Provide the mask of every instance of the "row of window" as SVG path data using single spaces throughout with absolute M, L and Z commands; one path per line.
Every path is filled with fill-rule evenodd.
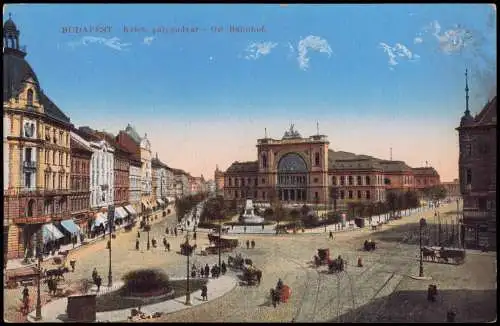
M 88 209 L 90 206 L 90 201 L 88 197 L 84 197 L 82 198 L 72 198 L 71 201 L 71 211 L 79 211 Z
M 75 176 L 71 176 L 71 189 L 74 190 L 88 190 L 89 188 L 90 179 L 89 177 Z
M 45 186 L 48 189 L 54 190 L 69 189 L 69 179 L 68 174 L 66 174 L 58 172 L 45 172 L 44 178 Z
M 89 174 L 89 168 L 90 168 L 89 164 L 90 163 L 85 160 L 77 159 L 73 159 L 71 163 L 71 172 L 75 174 Z
M 45 149 L 45 164 L 57 165 L 61 166 L 65 166 L 69 167 L 70 165 L 70 155 L 67 153 L 61 151 Z M 28 148 L 25 149 L 28 150 Z M 26 154 L 27 156 L 27 151 Z
M 66 198 L 62 198 L 61 200 L 56 200 L 54 199 L 50 200 L 48 199 L 44 201 L 44 207 L 43 211 L 44 215 L 47 215 L 57 213 L 61 213 L 68 210 Z M 36 211 L 36 201 L 32 199 L 28 203 L 26 207 L 25 213 L 26 217 L 32 217 L 35 215 Z
M 361 191 L 359 190 L 356 192 L 352 190 L 345 191 L 341 190 L 340 193 L 340 200 L 347 199 L 354 199 L 356 194 L 358 199 L 371 199 L 371 191 Z M 251 191 L 246 192 L 242 191 L 234 190 L 233 191 L 229 190 L 227 195 L 233 195 L 236 199 L 240 198 L 244 198 L 252 193 Z M 262 191 L 261 194 L 261 199 L 264 200 L 266 199 L 266 192 Z M 377 200 L 382 200 L 381 193 L 377 192 Z M 258 192 L 253 190 L 253 197 L 257 199 Z M 319 196 L 318 192 L 315 192 L 315 198 L 318 200 Z

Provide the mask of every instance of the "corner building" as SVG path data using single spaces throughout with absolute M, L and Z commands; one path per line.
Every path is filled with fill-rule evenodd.
M 4 254 L 6 259 L 19 258 L 33 258 L 36 254 L 36 234 L 43 229 L 43 243 L 61 238 L 61 233 L 56 230 L 55 224 L 59 224 L 61 220 L 71 219 L 70 200 L 70 178 L 71 168 L 70 135 L 71 125 L 70 120 L 42 90 L 40 83 L 35 73 L 25 58 L 27 54 L 26 48 L 20 46 L 20 32 L 10 17 L 4 24 L 3 35 L 4 41 L 3 56 L 3 98 L 4 148 Z

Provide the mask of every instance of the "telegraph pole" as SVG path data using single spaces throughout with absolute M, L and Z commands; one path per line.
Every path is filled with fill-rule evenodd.
M 108 222 L 110 230 L 109 235 L 109 259 L 108 280 L 108 288 L 111 288 L 113 283 L 112 280 L 112 267 L 111 263 L 112 259 L 112 248 L 111 244 L 112 240 L 112 235 L 113 225 L 112 227 L 113 221 L 115 208 L 113 205 L 109 205 L 108 210 Z

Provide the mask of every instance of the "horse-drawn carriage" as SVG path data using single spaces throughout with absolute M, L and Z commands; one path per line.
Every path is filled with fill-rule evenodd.
M 320 266 L 322 265 L 329 264 L 330 260 L 330 252 L 328 248 L 324 249 L 318 249 L 318 254 L 314 256 L 314 261 L 316 266 Z
M 248 258 L 244 258 L 240 255 L 242 254 L 238 254 L 234 257 L 230 255 L 228 258 L 228 265 L 233 268 L 242 269 L 244 269 L 246 265 L 247 266 L 252 266 L 253 264 L 252 260 Z
M 339 257 L 333 260 L 329 261 L 328 266 L 328 272 L 331 273 L 340 272 L 344 271 L 346 262 L 339 256 Z
M 374 251 L 376 248 L 376 243 L 374 241 L 370 240 L 365 240 L 364 245 L 364 247 L 363 245 L 365 251 Z
M 457 248 L 433 247 L 423 247 L 422 252 L 423 258 L 428 261 L 445 263 L 460 264 L 464 263 L 465 257 L 465 250 Z
M 275 288 L 270 289 L 270 294 L 272 302 L 274 307 L 281 302 L 286 303 L 290 297 L 292 292 L 290 287 L 287 285 L 280 285 L 282 286 L 278 286 Z
M 260 284 L 262 276 L 262 271 L 254 266 L 252 265 L 244 265 L 243 270 L 243 278 L 245 282 L 249 285 L 256 285 Z
M 238 247 L 239 243 L 238 239 L 233 237 L 225 236 L 220 236 L 217 234 L 208 234 L 208 236 L 210 244 L 215 244 L 213 245 L 218 246 L 220 243 L 221 249 L 222 249 L 226 251 L 230 251 Z

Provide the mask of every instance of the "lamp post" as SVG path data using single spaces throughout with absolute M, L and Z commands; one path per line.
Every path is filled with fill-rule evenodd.
M 223 216 L 219 215 L 219 231 L 218 248 L 218 259 L 219 265 L 218 263 L 219 269 L 221 266 L 221 236 L 222 222 L 222 217 Z M 217 273 L 217 278 L 218 278 L 220 273 Z
M 40 320 L 42 319 L 41 308 L 41 275 L 42 271 L 41 267 L 42 253 L 41 247 L 42 239 L 42 229 L 40 228 L 41 229 L 37 231 L 37 254 L 38 258 L 37 277 L 37 295 L 36 310 L 36 314 L 35 318 L 36 320 Z
M 112 251 L 111 241 L 112 239 L 113 222 L 115 207 L 111 204 L 108 208 L 108 218 L 109 222 L 108 222 L 110 230 L 109 233 L 109 259 L 108 280 L 108 287 L 111 288 L 113 283 L 112 280 L 112 265 L 111 267 Z
M 146 227 L 147 235 L 147 250 L 150 250 L 150 230 L 149 217 L 148 215 Z
M 421 218 L 419 223 L 420 227 L 420 260 L 419 273 L 419 277 L 423 277 L 424 276 L 423 265 L 423 259 L 422 240 L 422 230 L 426 225 L 426 220 L 423 218 Z
M 186 298 L 185 305 L 191 305 L 190 292 L 190 279 L 189 266 L 190 268 L 189 261 L 190 252 L 189 243 L 189 231 L 187 228 L 186 233 L 186 244 L 185 249 L 187 257 L 186 274 L 187 274 L 186 293 Z
M 457 198 L 457 220 L 458 242 L 458 246 L 460 249 L 461 245 L 460 230 L 460 224 L 459 207 L 459 198 Z

